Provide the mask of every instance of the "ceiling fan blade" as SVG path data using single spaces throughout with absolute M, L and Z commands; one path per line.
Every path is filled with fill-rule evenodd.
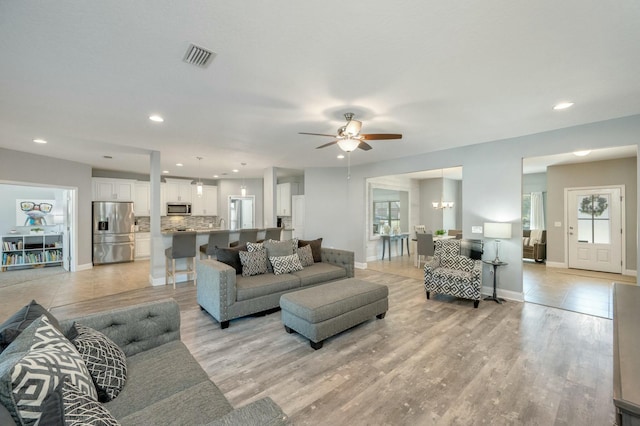
M 371 150 L 372 148 L 369 144 L 363 141 L 362 140 L 358 146 L 358 148 L 359 148 L 366 151 Z
M 361 134 L 360 137 L 364 140 L 385 140 L 396 139 L 400 139 L 402 138 L 402 134 Z
M 309 135 L 326 136 L 335 138 L 337 136 L 335 135 L 327 134 L 311 133 L 303 132 L 299 132 L 299 134 L 305 135 Z
M 324 144 L 320 146 L 316 147 L 316 149 L 319 149 L 327 147 L 337 143 L 339 141 L 335 140 L 337 141 L 334 141 Z

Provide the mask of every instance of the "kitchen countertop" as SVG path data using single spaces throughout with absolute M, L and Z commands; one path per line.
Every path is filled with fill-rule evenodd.
M 187 229 L 190 231 L 194 231 L 198 234 L 206 234 L 212 231 L 227 231 L 231 233 L 239 233 L 241 230 L 232 230 L 217 228 L 199 228 Z M 170 229 L 160 231 L 164 235 L 171 235 L 178 232 L 185 232 L 183 231 L 179 231 Z M 293 231 L 293 228 L 283 228 L 284 231 Z M 267 229 L 263 228 L 258 228 L 258 232 L 263 232 Z

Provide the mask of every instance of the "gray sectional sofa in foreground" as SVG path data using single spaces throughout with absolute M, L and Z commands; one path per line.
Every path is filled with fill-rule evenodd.
M 180 314 L 178 305 L 172 298 L 162 301 L 147 303 L 90 315 L 60 322 L 61 331 L 67 336 L 75 321 L 103 333 L 120 347 L 126 356 L 127 376 L 125 386 L 116 398 L 103 405 L 121 425 L 279 425 L 289 424 L 288 418 L 270 398 L 264 398 L 235 410 L 219 389 L 210 379 L 180 339 Z M 0 405 L 0 425 L 11 424 L 12 420 L 5 406 Z M 0 371 L 7 370 L 0 365 Z
M 298 271 L 277 275 L 271 272 L 252 276 L 244 276 L 231 266 L 213 259 L 197 259 L 197 301 L 201 308 L 207 311 L 219 322 L 222 328 L 228 327 L 230 320 L 279 307 L 280 297 L 284 294 L 304 288 L 314 286 L 341 279 L 354 277 L 354 253 L 350 251 L 322 247 L 320 250 L 321 260 Z

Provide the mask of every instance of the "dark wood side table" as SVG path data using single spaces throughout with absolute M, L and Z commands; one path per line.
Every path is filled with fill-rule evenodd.
M 502 304 L 504 301 L 504 299 L 497 297 L 497 268 L 500 266 L 504 266 L 508 264 L 508 263 L 500 261 L 496 261 L 490 260 L 491 261 L 483 260 L 483 263 L 493 266 L 493 295 L 484 298 L 484 300 L 493 300 L 497 303 Z

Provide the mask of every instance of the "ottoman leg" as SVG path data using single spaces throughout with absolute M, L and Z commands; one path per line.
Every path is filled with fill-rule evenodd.
M 294 332 L 294 330 L 289 327 L 285 325 L 284 327 L 286 332 L 290 334 Z
M 310 341 L 310 346 L 315 350 L 321 349 L 323 345 L 323 341 L 317 342 Z
M 377 315 L 376 317 L 379 319 L 384 319 L 386 314 L 386 312 L 384 312 L 382 313 Z

